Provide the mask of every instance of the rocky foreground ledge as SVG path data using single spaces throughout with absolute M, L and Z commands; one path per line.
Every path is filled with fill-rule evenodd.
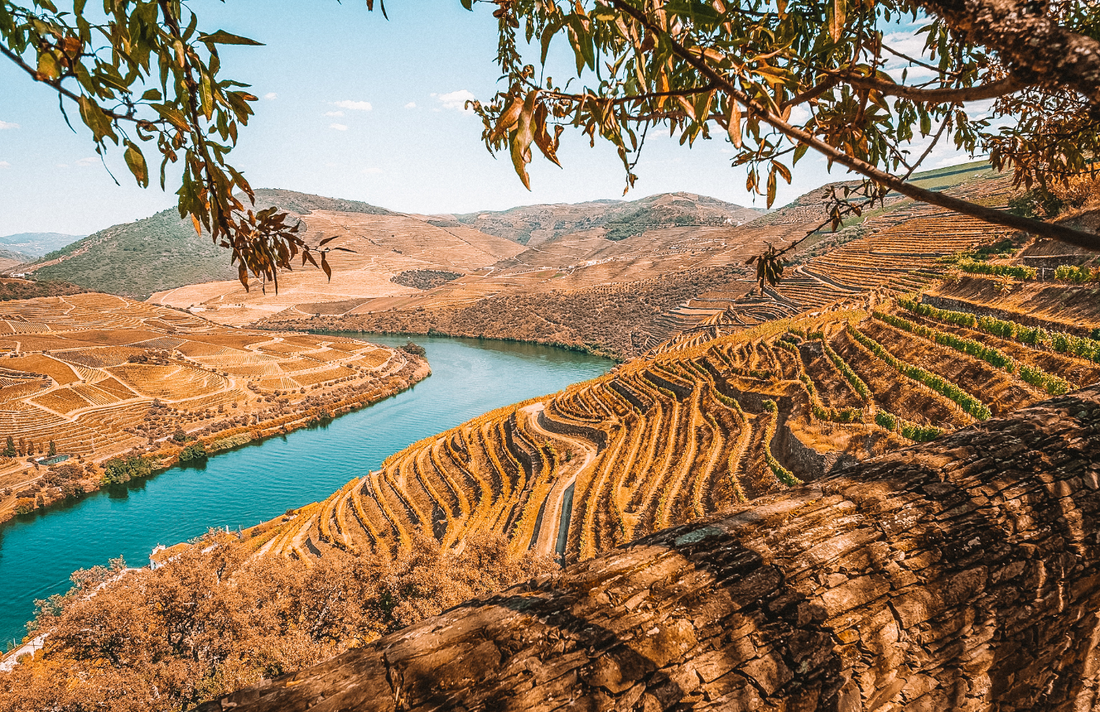
M 1096 708 L 1100 659 L 1100 385 L 856 466 L 815 484 L 756 501 L 721 518 L 667 530 L 485 600 L 475 600 L 319 665 L 200 706 L 201 712 L 453 710 L 890 710 L 1075 710 Z

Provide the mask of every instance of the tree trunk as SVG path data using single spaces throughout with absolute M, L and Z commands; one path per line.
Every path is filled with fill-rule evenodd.
M 939 710 L 1096 709 L 1100 657 L 1100 389 L 1098 385 L 915 447 L 872 460 L 810 485 L 758 500 L 719 518 L 667 530 L 484 600 L 475 600 L 318 666 L 201 706 L 202 712 L 289 710 L 618 710 Z
M 947 24 L 972 42 L 997 51 L 1006 64 L 1025 79 L 1047 86 L 1057 86 L 1078 92 L 1088 98 L 1092 104 L 1100 106 L 1100 43 L 1096 39 L 1069 31 L 1046 14 L 1047 3 L 1028 0 L 918 0 L 923 7 L 943 18 Z

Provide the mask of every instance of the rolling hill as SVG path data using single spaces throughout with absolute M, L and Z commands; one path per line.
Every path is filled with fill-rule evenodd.
M 208 237 L 196 235 L 190 220 L 181 220 L 174 208 L 135 222 L 113 226 L 48 253 L 29 269 L 37 279 L 64 280 L 92 289 L 135 298 L 144 299 L 154 292 L 212 280 L 231 280 L 236 278 L 236 269 L 230 265 L 228 252 L 214 245 Z M 307 216 L 318 210 L 330 210 L 362 215 L 391 215 L 389 211 L 356 201 L 334 199 L 282 190 L 257 190 L 256 195 L 258 208 L 276 205 L 299 216 Z
M 470 213 L 450 216 L 438 216 L 434 219 L 442 221 L 452 218 L 455 222 L 526 245 L 537 246 L 567 235 L 592 231 L 610 240 L 621 240 L 654 229 L 669 227 L 707 227 L 739 225 L 759 217 L 764 211 L 747 208 L 708 197 L 689 193 L 669 193 L 651 196 L 633 201 L 603 200 L 574 204 L 547 204 L 517 207 L 506 211 Z
M 0 247 L 21 253 L 32 258 L 40 257 L 48 253 L 62 248 L 78 240 L 84 236 L 56 233 L 21 233 L 0 237 Z
M 0 270 L 7 270 L 13 267 L 34 260 L 32 256 L 12 250 L 0 248 Z

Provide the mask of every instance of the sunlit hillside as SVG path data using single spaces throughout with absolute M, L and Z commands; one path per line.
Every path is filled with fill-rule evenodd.
M 397 555 L 417 533 L 459 548 L 467 536 L 486 531 L 507 535 L 513 549 L 583 559 L 659 529 L 696 519 L 812 479 L 856 461 L 962 428 L 1100 380 L 1100 313 L 1094 299 L 1071 334 L 988 297 L 988 278 L 968 276 L 947 284 L 968 295 L 967 308 L 945 307 L 940 292 L 905 296 L 868 295 L 807 314 L 772 321 L 719 338 L 624 364 L 606 377 L 574 386 L 555 396 L 502 409 L 414 445 L 388 459 L 382 469 L 350 483 L 332 497 L 254 532 L 256 550 L 310 559 L 332 547 L 387 557 Z M 1062 282 L 1046 286 L 1070 299 L 1090 289 Z M 1034 286 L 1027 278 L 1013 281 L 1008 291 L 1026 292 Z

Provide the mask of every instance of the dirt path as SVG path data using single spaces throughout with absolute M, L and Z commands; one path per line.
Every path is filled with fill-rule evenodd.
M 579 474 L 592 466 L 597 456 L 597 449 L 594 444 L 582 438 L 552 433 L 542 428 L 538 421 L 538 414 L 544 410 L 543 403 L 535 403 L 520 410 L 529 418 L 530 429 L 550 441 L 565 441 L 580 447 L 584 453 L 583 461 L 567 463 L 560 471 L 544 502 L 542 520 L 539 531 L 535 533 L 534 554 L 550 557 L 554 557 L 562 519 L 562 505 L 566 490 L 574 484 Z

